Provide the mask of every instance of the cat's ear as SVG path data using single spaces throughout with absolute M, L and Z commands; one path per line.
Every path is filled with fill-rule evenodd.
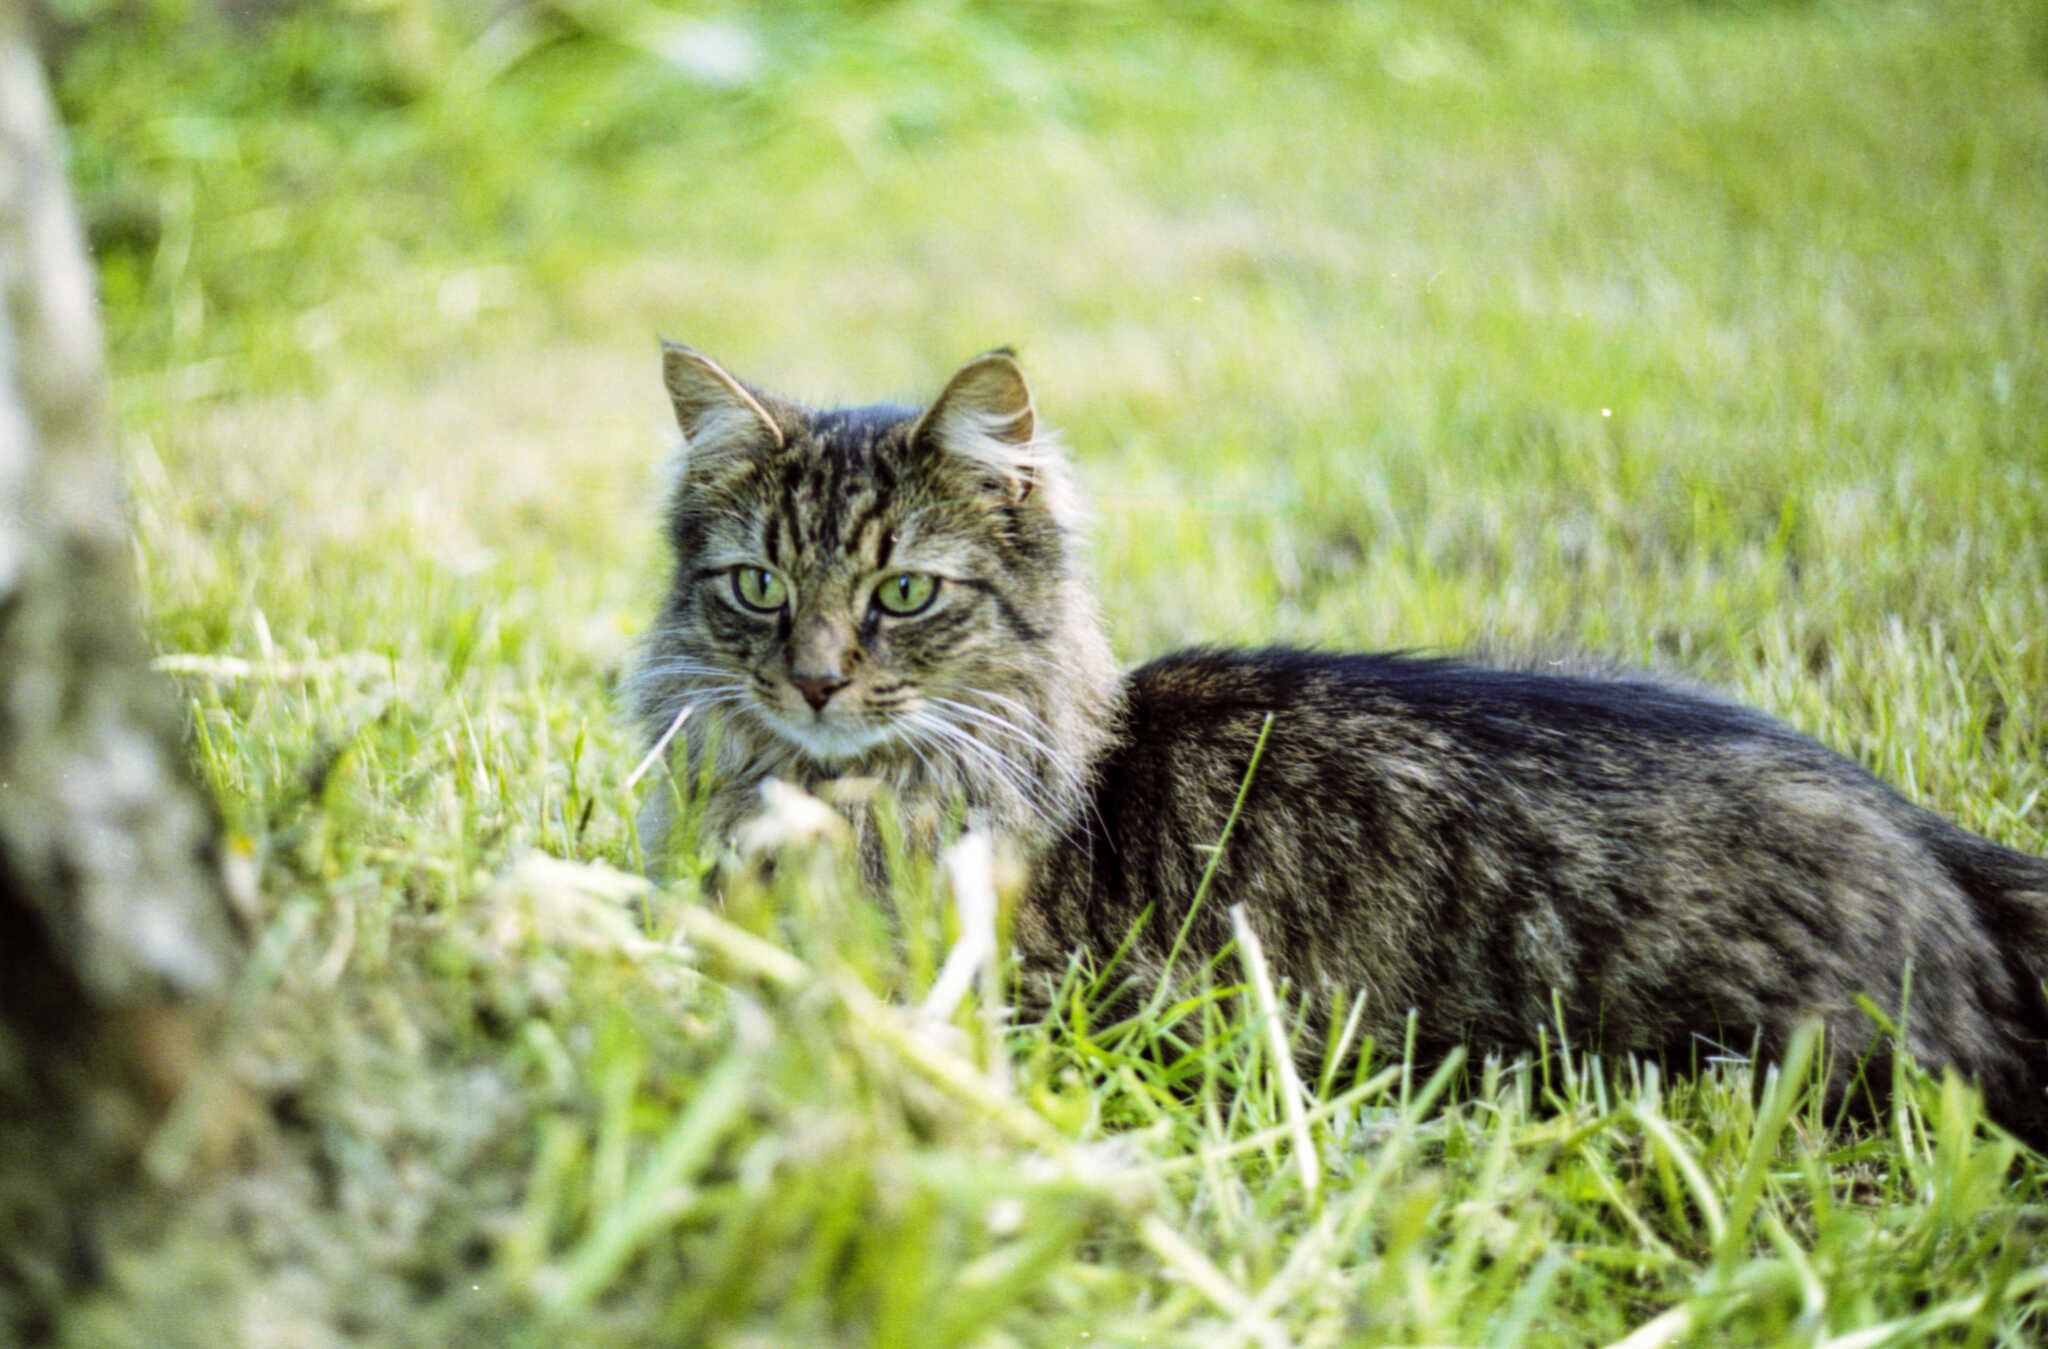
M 990 474 L 1009 486 L 1013 498 L 1021 501 L 1036 486 L 1046 445 L 1038 437 L 1037 416 L 1029 387 L 1010 349 L 998 349 L 974 358 L 953 375 L 942 392 L 920 418 L 911 435 L 914 441 Z
M 664 339 L 662 345 L 664 383 L 686 443 L 686 462 L 693 463 L 766 444 L 782 447 L 785 433 L 761 403 L 718 364 L 693 349 Z

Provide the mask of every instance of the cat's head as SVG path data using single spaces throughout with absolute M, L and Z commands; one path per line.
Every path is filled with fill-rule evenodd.
M 643 712 L 652 727 L 695 702 L 760 751 L 819 774 L 946 766 L 953 782 L 1072 776 L 1098 729 L 1112 670 L 1089 589 L 1079 571 L 1077 510 L 1064 456 L 1043 429 L 1024 375 L 1009 351 L 990 352 L 965 364 L 924 410 L 886 404 L 815 411 L 749 388 L 697 351 L 665 343 L 664 378 L 685 442 L 668 517 L 676 568 L 670 595 L 639 676 Z

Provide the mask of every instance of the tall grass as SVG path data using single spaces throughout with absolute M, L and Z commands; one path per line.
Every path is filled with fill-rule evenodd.
M 258 1344 L 2032 1344 L 2048 1301 L 2042 1163 L 1987 1128 L 1966 1085 L 1909 1074 L 1882 1128 L 1834 1124 L 1814 1087 L 1828 1045 L 1803 1043 L 1763 1082 L 1735 1044 L 1676 1069 L 1553 1052 L 1521 1062 L 1416 1063 L 1403 1044 L 1335 1043 L 1303 1082 L 1277 1069 L 1307 1031 L 1239 949 L 1205 959 L 1196 993 L 1122 1014 L 1081 969 L 1046 1024 L 1004 1025 L 984 983 L 940 1017 L 918 1011 L 962 930 L 938 867 L 906 857 L 888 896 L 862 894 L 829 838 L 801 844 L 772 878 L 706 899 L 707 852 L 649 891 L 630 824 L 643 793 L 613 684 L 659 590 L 660 330 L 797 396 L 920 399 L 965 354 L 1012 340 L 1093 489 L 1096 572 L 1120 652 L 1134 659 L 1188 640 L 1583 648 L 1710 681 L 1819 735 L 1934 807 L 2010 845 L 2048 853 L 2048 78 L 2048 19 L 2028 4 L 1123 7 L 1054 4 L 678 14 L 614 0 L 468 11 L 400 0 L 229 23 L 151 5 L 76 30 L 59 78 L 106 295 L 151 631 L 190 714 L 192 749 L 260 886 L 253 960 L 222 1051 L 150 1152 L 174 1209 L 109 1216 L 106 1285 L 72 1310 L 70 1344 Z

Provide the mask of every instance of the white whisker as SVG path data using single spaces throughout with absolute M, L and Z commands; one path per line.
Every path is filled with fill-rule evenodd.
M 1018 801 L 1049 827 L 1057 830 L 1061 825 L 1055 814 L 1060 804 L 1045 784 L 1032 776 L 996 747 L 973 736 L 935 711 L 922 708 L 914 717 L 916 725 L 940 744 L 953 749 L 966 762 L 972 762 L 1001 782 Z
M 1057 788 L 1039 782 L 1040 793 L 1053 814 L 1063 814 L 1079 806 L 1074 822 L 1085 838 L 1093 839 L 1099 818 L 1087 796 L 1086 783 L 1082 776 L 1051 743 L 1031 734 L 1000 716 L 956 699 L 933 697 L 930 701 L 971 717 L 976 721 L 1013 738 L 1038 753 L 1047 772 L 1057 779 Z M 1043 719 L 1015 699 L 991 693 L 987 695 L 1016 706 L 1022 714 L 1029 717 L 1050 732 Z
M 969 691 L 973 697 L 985 699 L 1007 708 L 1049 734 L 1054 734 L 1054 729 L 1038 711 L 1020 699 L 991 690 L 977 688 Z
M 1025 747 L 1035 751 L 1044 759 L 1046 768 L 1059 777 L 1063 786 L 1070 790 L 1077 790 L 1080 785 L 1079 775 L 1065 762 L 1055 747 L 1044 738 L 1030 733 L 1007 719 L 988 711 L 958 700 L 933 696 L 929 701 L 1010 736 Z
M 913 728 L 904 727 L 901 742 L 918 761 L 925 773 L 925 785 L 935 790 L 943 786 L 943 775 L 923 751 L 921 738 Z
M 697 675 L 729 679 L 735 675 L 734 671 L 684 659 L 671 659 L 640 666 L 634 671 L 633 678 L 639 683 L 670 675 Z

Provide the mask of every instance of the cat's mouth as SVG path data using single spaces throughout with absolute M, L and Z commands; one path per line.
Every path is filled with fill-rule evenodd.
M 787 742 L 821 766 L 836 767 L 858 759 L 899 737 L 888 723 L 859 722 L 808 715 L 799 718 L 770 709 L 764 717 L 772 729 Z

